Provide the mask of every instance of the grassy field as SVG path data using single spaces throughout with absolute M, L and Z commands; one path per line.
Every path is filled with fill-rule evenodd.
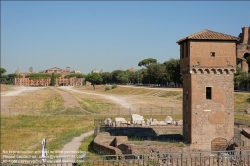
M 88 112 L 95 113 L 99 113 L 107 111 L 107 109 L 111 108 L 118 107 L 118 104 L 106 99 L 96 96 L 84 94 L 84 95 L 77 93 L 73 93 L 75 94 L 71 94 L 79 103 L 83 109 L 87 110 Z
M 83 90 L 94 91 L 100 93 L 110 94 L 127 95 L 142 95 L 147 96 L 152 95 L 162 90 L 152 89 L 136 88 L 131 87 L 127 88 L 128 87 L 122 87 L 118 85 L 117 88 L 113 89 L 112 88 L 111 89 L 112 85 L 97 85 L 95 90 L 94 88 L 93 90 L 92 86 L 75 87 L 77 88 L 75 89 Z M 110 90 L 106 91 L 105 90 L 106 87 L 110 87 Z
M 236 92 L 234 95 L 234 104 L 235 112 L 241 112 L 245 111 L 245 110 L 250 108 L 250 93 L 248 93 Z
M 14 86 L 10 85 L 8 85 L 0 84 L 1 92 L 12 90 L 14 89 Z
M 60 95 L 52 90 L 48 87 L 37 91 L 26 92 L 25 94 L 17 96 L 10 102 L 8 107 L 11 111 L 12 114 L 32 114 L 36 115 L 43 114 L 54 114 L 63 109 L 63 105 L 64 101 Z
M 22 150 L 40 150 L 41 144 L 37 144 L 44 138 L 49 140 L 47 144 L 50 150 L 58 150 L 63 147 L 64 144 L 70 141 L 73 137 L 78 136 L 83 133 L 89 131 L 93 129 L 93 122 L 94 116 L 84 116 L 31 116 L 20 115 L 16 116 L 1 116 L 1 150 L 13 150 L 17 151 Z
M 73 97 L 77 100 L 84 109 L 97 114 L 96 116 L 71 116 L 74 115 L 84 115 L 79 110 L 74 108 L 66 110 L 62 112 L 61 109 L 64 102 L 60 95 L 56 93 L 49 88 L 45 88 L 35 92 L 28 92 L 16 97 L 10 104 L 9 108 L 13 109 L 18 108 L 19 114 L 26 113 L 30 113 L 33 115 L 27 116 L 23 115 L 11 116 L 1 116 L 1 150 L 37 150 L 41 147 L 39 143 L 43 138 L 47 138 L 49 140 L 47 146 L 52 150 L 59 150 L 64 144 L 68 142 L 74 137 L 93 129 L 93 118 L 104 118 L 104 116 L 98 114 L 108 108 L 113 108 L 118 107 L 118 104 L 106 99 L 97 96 L 75 93 L 71 93 Z M 75 87 L 79 90 L 84 90 L 88 92 L 93 92 L 101 94 L 118 95 L 123 96 L 128 98 L 132 98 L 131 101 L 136 100 L 142 100 L 146 103 L 140 103 L 144 106 L 157 106 L 162 107 L 164 103 L 173 104 L 176 106 L 182 106 L 182 91 L 168 91 L 157 97 L 152 95 L 162 90 L 154 89 L 128 88 L 118 86 L 117 88 L 105 91 L 106 86 L 99 86 L 94 90 L 90 87 Z M 235 102 L 235 111 L 242 112 L 250 106 L 250 93 L 240 93 L 236 92 L 234 96 Z M 166 116 L 156 115 L 145 115 L 144 119 L 154 118 L 158 120 L 165 120 Z M 235 118 L 243 120 L 250 120 L 250 117 L 236 114 Z M 173 119 L 178 120 L 182 119 L 182 114 L 172 114 Z M 13 86 L 1 86 L 1 91 L 11 90 Z M 85 143 L 81 146 L 82 150 L 86 149 L 88 147 L 88 143 L 84 142 Z M 46 114 L 55 114 L 61 116 L 43 116 Z M 130 119 L 129 115 L 123 116 L 126 119 Z M 35 110 L 35 112 L 29 112 L 29 110 Z

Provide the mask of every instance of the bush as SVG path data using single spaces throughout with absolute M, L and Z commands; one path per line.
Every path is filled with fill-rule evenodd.
M 110 90 L 110 87 L 106 87 L 105 90 L 106 91 Z
M 112 89 L 114 89 L 118 87 L 116 86 L 118 85 L 114 84 L 112 85 Z

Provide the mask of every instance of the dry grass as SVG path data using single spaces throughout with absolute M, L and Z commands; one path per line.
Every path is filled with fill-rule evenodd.
M 10 102 L 8 107 L 11 111 L 11 114 L 34 114 L 38 115 L 44 113 L 52 113 L 58 111 L 58 110 L 63 108 L 63 105 L 64 101 L 61 96 L 52 90 L 48 87 L 40 90 L 39 91 L 27 92 L 22 95 L 17 96 Z
M 6 91 L 13 90 L 15 88 L 11 85 L 8 85 L 0 84 L 1 92 Z
M 250 108 L 250 93 L 235 92 L 234 95 L 234 106 L 235 112 L 244 112 L 245 110 Z
M 117 107 L 119 106 L 118 104 L 113 102 L 109 100 L 98 96 L 85 94 L 83 95 L 78 93 L 70 94 L 78 101 L 82 108 L 88 111 L 88 112 L 97 113 L 102 113 L 106 111 L 111 108 Z
M 70 141 L 73 137 L 78 136 L 85 132 L 89 131 L 93 129 L 93 121 L 94 117 L 84 116 L 86 117 L 80 116 L 28 116 L 20 115 L 18 116 L 1 116 L 1 150 L 14 150 L 16 151 L 29 149 L 29 146 L 39 143 L 43 138 L 50 140 L 47 144 L 48 150 L 57 150 L 61 148 L 66 143 Z M 38 145 L 29 150 L 40 150 L 42 144 L 38 144 Z
M 52 139 L 48 144 L 49 150 L 58 150 L 67 142 L 74 137 L 79 135 L 88 130 L 93 129 L 93 119 L 103 117 L 100 113 L 105 112 L 109 108 L 117 109 L 120 105 L 112 101 L 99 96 L 93 95 L 82 94 L 70 92 L 72 95 L 80 104 L 85 109 L 97 113 L 95 116 L 18 116 L 1 116 L 1 150 L 25 150 L 32 145 L 36 144 L 44 138 Z M 167 108 L 172 107 L 171 116 L 176 120 L 182 119 L 181 111 L 182 103 L 182 92 L 175 92 L 169 91 L 158 97 L 152 95 L 162 90 L 154 89 L 133 88 L 119 87 L 106 91 L 105 90 L 106 86 L 97 86 L 95 90 L 90 86 L 85 86 L 83 87 L 76 87 L 77 90 L 82 90 L 93 93 L 105 94 L 123 98 L 126 102 L 130 103 L 133 107 L 138 108 L 136 111 L 130 113 L 149 113 L 150 109 L 148 108 L 152 108 L 152 114 L 145 115 L 144 119 L 154 118 L 158 120 L 164 120 L 168 114 L 158 115 L 154 114 L 162 111 L 160 108 Z M 26 112 L 41 115 L 44 113 L 52 113 L 58 111 L 57 108 L 60 108 L 64 105 L 61 96 L 48 88 L 45 88 L 35 92 L 28 92 L 23 95 L 18 96 L 10 103 L 9 107 L 13 109 L 15 108 L 22 109 Z M 241 111 L 248 107 L 249 108 L 250 93 L 235 93 L 235 111 Z M 130 118 L 128 110 L 120 110 L 120 113 L 127 113 L 121 116 L 129 120 Z M 243 117 L 238 115 L 234 117 L 246 120 L 250 119 L 248 116 Z M 12 86 L 1 86 L 5 90 L 11 90 Z M 34 147 L 33 149 L 41 148 L 39 144 L 39 147 Z M 139 108 L 147 108 L 147 110 L 140 109 Z M 36 111 L 34 112 L 28 112 L 29 110 Z M 76 115 L 81 114 L 77 112 Z
M 77 88 L 75 89 L 81 90 L 90 91 L 98 93 L 112 94 L 112 95 L 116 94 L 117 95 L 142 95 L 149 96 L 154 94 L 162 90 L 152 89 L 137 88 L 131 87 L 122 87 L 118 85 L 117 88 L 113 89 L 111 89 L 112 85 L 97 85 L 95 90 L 94 88 L 93 90 L 92 86 L 75 87 Z M 110 90 L 106 91 L 105 90 L 106 87 L 110 87 Z

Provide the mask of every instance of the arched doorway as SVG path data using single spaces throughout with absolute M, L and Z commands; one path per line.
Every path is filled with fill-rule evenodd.
M 211 145 L 211 150 L 214 151 L 219 151 L 226 150 L 227 146 L 227 140 L 223 138 L 214 138 L 216 139 L 212 140 Z

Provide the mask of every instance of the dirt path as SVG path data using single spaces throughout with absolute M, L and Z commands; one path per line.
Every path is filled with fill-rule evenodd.
M 70 94 L 64 91 L 60 90 L 56 89 L 58 88 L 52 87 L 50 88 L 56 92 L 61 95 L 61 97 L 64 99 L 65 103 L 64 101 L 64 106 L 65 110 L 69 108 L 76 107 L 83 111 L 87 112 L 88 111 L 84 110 L 78 102 L 78 101 L 73 98 Z
M 125 108 L 129 108 L 134 109 L 131 104 L 127 102 L 122 98 L 116 96 L 106 95 L 95 93 L 86 92 L 78 90 L 75 90 L 74 87 L 68 86 L 63 86 L 65 87 L 60 87 L 61 89 L 74 92 L 86 94 L 93 95 L 101 96 L 107 99 L 111 100 L 116 103 L 120 104 L 121 106 Z
M 82 143 L 82 140 L 85 140 L 83 139 L 94 134 L 94 131 L 89 131 L 91 132 L 84 133 L 78 137 L 72 138 L 74 139 L 70 142 L 64 145 L 64 146 L 60 151 L 59 157 L 64 157 L 64 160 L 63 158 L 62 162 L 65 162 L 67 159 L 67 162 L 74 162 L 74 158 L 70 158 L 71 155 L 72 157 L 76 156 L 79 148 Z M 61 162 L 61 160 L 62 159 L 58 159 L 57 162 Z M 81 153 L 80 155 L 82 155 Z

